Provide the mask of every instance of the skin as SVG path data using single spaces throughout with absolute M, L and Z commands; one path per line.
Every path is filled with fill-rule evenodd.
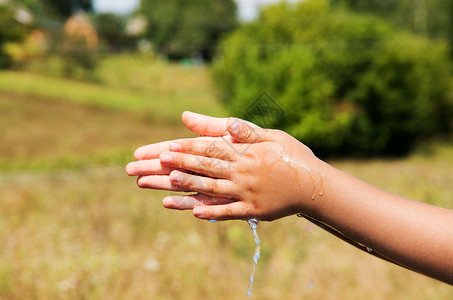
M 269 221 L 295 214 L 300 214 L 339 237 L 362 248 L 370 247 L 375 255 L 430 277 L 453 284 L 453 211 L 406 199 L 379 189 L 334 168 L 316 157 L 309 148 L 282 131 L 263 129 L 235 118 L 218 119 L 185 112 L 183 116 L 183 124 L 196 133 L 207 137 L 170 141 L 139 148 L 134 155 L 138 161 L 127 165 L 127 173 L 132 176 L 139 176 L 137 183 L 143 188 L 198 192 L 192 195 L 167 197 L 162 201 L 165 207 L 173 209 L 192 209 L 195 217 L 208 220 L 255 219 Z

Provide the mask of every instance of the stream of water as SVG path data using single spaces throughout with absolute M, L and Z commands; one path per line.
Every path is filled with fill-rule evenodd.
M 247 296 L 250 297 L 252 296 L 252 289 L 255 276 L 256 267 L 259 259 L 261 255 L 261 242 L 257 232 L 258 220 L 256 219 L 249 219 L 247 221 L 250 226 L 252 230 L 253 236 L 255 243 L 255 248 L 253 256 L 253 260 L 254 262 L 249 281 L 249 286 L 247 290 Z

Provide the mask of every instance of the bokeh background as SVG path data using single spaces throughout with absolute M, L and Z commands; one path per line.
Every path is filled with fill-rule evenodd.
M 244 299 L 253 262 L 254 239 L 245 221 L 212 223 L 196 220 L 189 212 L 164 211 L 160 201 L 167 192 L 139 190 L 123 169 L 138 146 L 169 139 L 193 135 L 180 124 L 181 112 L 188 110 L 220 117 L 233 115 L 256 121 L 258 111 L 270 127 L 284 129 L 312 148 L 315 153 L 336 167 L 388 191 L 426 203 L 453 209 L 452 69 L 453 49 L 453 0 L 354 1 L 350 0 L 262 1 L 202 0 L 140 0 L 125 8 L 92 0 L 0 0 L 0 299 Z M 308 222 L 294 216 L 258 226 L 263 252 L 255 273 L 254 299 L 452 299 L 452 287 L 392 265 L 348 245 Z M 265 91 L 269 106 L 257 103 Z

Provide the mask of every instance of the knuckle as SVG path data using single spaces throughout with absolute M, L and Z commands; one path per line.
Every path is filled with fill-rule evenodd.
M 234 216 L 233 215 L 233 213 L 231 207 L 227 206 L 224 207 L 224 212 L 225 216 L 230 217 Z
M 201 163 L 202 168 L 206 171 L 210 171 L 208 170 L 212 169 L 213 165 L 213 161 L 210 159 L 204 159 Z
M 186 180 L 184 181 L 183 182 L 185 187 L 191 190 L 193 190 L 197 188 L 197 181 L 195 177 L 196 176 L 187 176 Z
M 188 183 L 188 188 L 191 190 L 196 191 L 200 191 L 203 187 L 204 186 L 202 181 L 200 177 L 199 176 L 195 176 L 191 175 L 190 177 L 190 181 Z
M 207 192 L 210 193 L 214 193 L 218 192 L 219 187 L 219 183 L 217 179 L 216 181 L 215 179 L 211 181 L 210 184 L 206 185 L 208 186 L 207 188 Z
M 218 148 L 216 142 L 212 142 L 206 149 L 205 152 L 206 156 L 211 157 L 215 157 L 216 153 L 218 152 Z
M 246 127 L 246 129 L 242 132 L 241 137 L 244 140 L 248 140 L 252 137 L 253 133 L 254 130 L 248 127 Z
M 192 152 L 193 148 L 193 147 L 192 143 L 188 142 L 182 142 L 180 143 L 181 147 L 181 152 L 190 153 Z
M 205 218 L 209 219 L 213 219 L 215 218 L 214 214 L 211 209 L 204 209 L 204 213 L 203 213 Z
M 184 166 L 184 159 L 179 155 L 174 155 L 172 160 L 175 165 L 179 168 L 183 168 Z

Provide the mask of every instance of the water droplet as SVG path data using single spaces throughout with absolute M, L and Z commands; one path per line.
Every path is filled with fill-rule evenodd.
M 321 196 L 323 195 L 325 191 L 324 182 L 324 175 L 318 168 L 317 172 L 319 173 L 320 177 L 320 183 L 319 188 L 318 195 Z
M 311 198 L 311 200 L 314 200 L 316 196 L 317 192 L 316 193 L 317 189 L 317 185 L 312 176 L 310 172 L 310 177 L 312 178 L 313 182 L 313 192 Z
M 252 230 L 253 236 L 255 243 L 255 248 L 253 258 L 254 263 L 249 281 L 249 286 L 247 290 L 247 296 L 250 297 L 252 296 L 252 288 L 255 276 L 256 266 L 260 257 L 261 253 L 261 242 L 257 232 L 257 226 L 259 221 L 256 219 L 249 219 L 247 221 L 249 225 Z
M 209 222 L 214 223 L 218 222 L 216 221 L 218 220 L 209 220 Z

